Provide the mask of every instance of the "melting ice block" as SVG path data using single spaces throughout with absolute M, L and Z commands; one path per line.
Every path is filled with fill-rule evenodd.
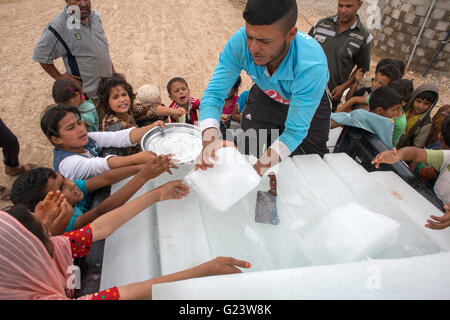
M 438 300 L 450 300 L 450 277 L 448 273 L 450 262 L 450 252 L 440 254 L 400 259 L 369 260 L 344 264 L 334 265 L 315 266 L 258 272 L 251 272 L 220 276 L 196 278 L 180 281 L 157 284 L 153 285 L 152 290 L 153 300 L 260 300 L 357 300 Z
M 191 171 L 185 178 L 185 182 L 211 207 L 218 211 L 225 212 L 238 201 L 257 186 L 261 179 L 255 170 L 248 162 L 245 157 L 234 148 L 227 147 L 216 150 L 217 161 L 214 161 L 214 167 L 210 169 L 204 170 Z
M 331 212 L 322 218 L 314 225 L 303 232 L 303 240 L 301 244 L 304 255 L 310 260 L 312 264 L 334 264 L 358 261 L 367 257 L 371 257 L 385 250 L 396 243 L 399 224 L 393 220 L 385 216 L 370 211 L 354 203 L 350 203 Z

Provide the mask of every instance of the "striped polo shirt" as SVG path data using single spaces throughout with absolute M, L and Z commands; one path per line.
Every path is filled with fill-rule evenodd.
M 369 72 L 371 56 L 371 49 L 373 37 L 360 21 L 359 15 L 356 21 L 350 28 L 339 34 L 338 31 L 338 16 L 334 15 L 320 20 L 313 26 L 309 32 L 310 36 L 320 43 L 327 57 L 330 75 L 330 79 L 327 86 L 331 90 L 347 81 L 355 65 L 363 69 Z

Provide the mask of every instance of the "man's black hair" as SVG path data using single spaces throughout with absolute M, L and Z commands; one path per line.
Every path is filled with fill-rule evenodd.
M 58 177 L 53 169 L 41 167 L 29 171 L 20 175 L 14 182 L 11 189 L 11 202 L 16 205 L 17 204 L 22 204 L 26 206 L 29 210 L 33 211 L 38 202 L 42 201 L 45 197 L 45 192 L 46 188 L 49 178 L 54 178 Z
M 271 25 L 283 18 L 285 30 L 287 32 L 296 25 L 298 14 L 298 8 L 296 0 L 248 0 L 243 15 L 246 22 L 252 25 Z
M 387 87 L 381 87 L 372 92 L 369 101 L 369 106 L 371 111 L 374 111 L 377 107 L 381 107 L 384 111 L 392 107 L 402 103 L 402 98 L 394 89 Z

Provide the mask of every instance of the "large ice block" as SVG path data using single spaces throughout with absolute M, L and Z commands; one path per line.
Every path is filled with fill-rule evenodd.
M 191 192 L 188 196 L 182 199 L 165 201 L 156 203 L 158 231 L 159 231 L 158 239 L 161 268 L 161 274 L 165 275 L 189 268 L 199 264 L 212 258 L 203 223 L 199 207 L 199 199 L 195 192 Z M 155 179 L 155 184 L 158 186 L 166 183 L 171 180 L 182 179 L 185 174 L 192 169 L 184 164 L 180 169 L 174 171 L 172 176 L 166 173 L 159 176 Z
M 345 264 L 317 266 L 259 272 L 252 272 L 240 274 L 200 278 L 168 283 L 153 285 L 152 289 L 153 299 L 158 300 L 303 300 L 311 299 L 346 300 L 403 300 L 407 299 L 444 300 L 450 299 L 450 277 L 448 273 L 450 266 L 450 253 L 400 259 L 378 260 L 367 260 Z
M 214 163 L 214 167 L 206 170 L 194 170 L 185 177 L 185 181 L 210 207 L 222 212 L 226 211 L 234 204 L 241 199 L 258 185 L 260 181 L 260 177 L 254 169 L 248 162 L 245 157 L 234 148 L 230 147 L 218 149 L 216 155 L 218 159 L 217 161 L 210 160 Z
M 429 229 L 424 226 L 431 215 L 434 215 L 439 217 L 444 214 L 439 210 L 430 202 L 419 193 L 394 172 L 388 171 L 376 171 L 370 173 L 380 184 L 394 196 L 393 198 L 396 203 L 422 233 L 421 238 L 416 237 L 416 241 L 423 240 L 430 240 L 442 250 L 449 251 L 450 249 L 450 228 L 438 231 Z
M 357 204 L 352 203 L 334 210 L 322 218 L 311 228 L 303 233 L 303 238 L 301 242 L 301 246 L 304 254 L 310 260 L 312 264 L 334 264 L 358 261 L 368 257 L 372 257 L 392 246 L 396 241 L 399 224 L 393 220 L 384 216 L 370 211 Z
M 366 206 L 376 206 L 384 199 L 387 192 L 373 179 L 365 169 L 351 158 L 351 157 L 344 153 L 335 153 L 331 154 L 326 154 L 323 158 L 325 162 L 331 169 L 352 192 L 354 196 L 358 199 L 360 203 Z
M 326 163 L 314 156 L 301 156 L 288 159 L 282 162 L 276 171 L 279 185 L 277 204 L 283 201 L 286 206 L 278 212 L 280 224 L 275 226 L 255 222 L 256 191 L 267 191 L 269 187 L 268 178 L 263 176 L 259 185 L 234 204 L 225 212 L 218 211 L 199 198 L 195 192 L 183 200 L 162 202 L 152 206 L 119 229 L 106 240 L 101 289 L 147 279 L 188 268 L 220 255 L 231 256 L 251 262 L 252 268 L 243 270 L 243 274 L 201 278 L 153 286 L 153 298 L 158 299 L 438 299 L 450 299 L 448 270 L 450 266 L 450 253 L 439 254 L 439 250 L 449 248 L 435 245 L 438 241 L 450 243 L 446 231 L 431 231 L 416 223 L 423 217 L 413 218 L 426 200 L 408 191 L 405 186 L 390 186 L 395 179 L 386 176 L 386 182 L 376 174 L 370 174 L 347 155 L 326 155 Z M 359 262 L 312 266 L 303 251 L 302 238 L 322 217 L 334 210 L 333 204 L 341 206 L 352 202 L 399 222 L 397 242 L 387 249 Z M 158 186 L 170 180 L 181 179 L 192 170 L 192 166 L 182 165 L 180 169 L 173 171 L 173 175 L 163 174 L 147 185 L 140 192 L 151 189 L 150 185 Z M 440 236 L 432 237 L 432 232 Z M 127 181 L 117 184 L 122 186 Z
M 224 213 L 220 211 L 214 210 L 208 205 L 201 201 L 199 205 L 205 232 L 207 237 L 212 256 L 232 256 L 239 259 L 250 261 L 254 267 L 253 271 L 274 269 L 274 261 L 272 255 L 272 251 L 268 249 L 267 244 L 265 239 L 267 235 L 261 232 L 257 227 L 255 222 L 256 190 L 253 190 Z
M 353 203 L 357 202 L 356 197 L 352 194 L 350 190 L 338 177 L 322 159 L 319 155 L 303 155 L 293 157 L 294 164 L 305 180 L 303 190 L 297 190 L 301 194 L 308 190 L 309 190 L 311 198 L 307 200 L 312 202 L 318 207 L 317 214 L 325 214 L 339 207 L 349 203 Z
M 360 204 L 369 210 L 382 214 L 397 221 L 400 225 L 396 244 L 387 250 L 379 254 L 376 258 L 399 258 L 436 253 L 440 250 L 433 241 L 423 232 L 423 228 L 418 228 L 416 223 L 412 221 L 408 214 L 405 206 L 400 206 L 395 194 L 388 190 L 374 178 L 376 177 L 368 172 L 345 153 L 325 155 L 324 160 L 333 171 L 353 193 Z M 428 202 L 421 195 L 418 202 Z
M 147 280 L 161 275 L 158 252 L 157 237 L 157 225 L 154 205 L 145 209 L 132 219 L 124 224 L 108 237 L 105 241 L 100 290 L 104 290 L 116 286 L 124 285 L 134 282 Z M 146 192 L 154 188 L 153 181 L 149 181 L 128 201 L 132 201 Z M 126 184 L 131 178 L 122 181 L 112 186 L 111 193 L 115 192 Z

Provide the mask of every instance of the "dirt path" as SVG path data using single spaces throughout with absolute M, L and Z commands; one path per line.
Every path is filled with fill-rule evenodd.
M 92 0 L 93 9 L 99 11 L 110 43 L 110 51 L 117 71 L 125 74 L 136 90 L 140 86 L 146 83 L 153 83 L 159 87 L 165 104 L 169 103 L 165 88 L 168 80 L 176 76 L 182 76 L 188 81 L 193 96 L 200 98 L 216 65 L 219 54 L 229 37 L 244 24 L 241 10 L 228 0 Z M 0 99 L 0 117 L 17 136 L 21 146 L 20 163 L 32 162 L 42 166 L 52 167 L 52 147 L 40 130 L 39 122 L 40 114 L 45 107 L 52 103 L 51 92 L 53 81 L 32 58 L 33 49 L 47 23 L 62 10 L 64 2 L 51 0 L 0 0 L 0 71 L 2 87 L 2 99 Z M 311 0 L 301 7 L 300 30 L 307 32 L 312 24 L 319 18 L 320 10 Z M 0 160 L 0 185 L 11 186 L 14 179 L 3 174 L 4 166 Z M 244 75 L 242 89 L 248 89 L 251 83 L 248 77 Z M 64 70 L 60 59 L 56 64 L 59 69 Z M 0 209 L 9 202 L 0 202 Z

